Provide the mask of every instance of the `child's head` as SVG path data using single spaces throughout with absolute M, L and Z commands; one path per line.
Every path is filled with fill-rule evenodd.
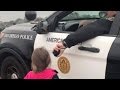
M 38 48 L 33 51 L 32 58 L 32 69 L 34 72 L 38 72 L 42 71 L 47 68 L 51 61 L 51 60 L 50 56 L 48 52 L 45 48 L 41 47 L 43 48 Z

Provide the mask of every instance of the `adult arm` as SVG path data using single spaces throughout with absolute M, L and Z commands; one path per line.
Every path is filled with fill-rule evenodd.
M 79 44 L 77 43 L 81 43 L 85 41 L 93 38 L 100 35 L 109 33 L 109 31 L 111 27 L 112 21 L 111 21 L 104 19 L 100 19 L 96 21 L 83 27 L 79 28 L 76 32 L 69 35 L 68 35 L 66 39 L 64 39 L 64 41 L 67 47 L 69 48 L 73 46 Z

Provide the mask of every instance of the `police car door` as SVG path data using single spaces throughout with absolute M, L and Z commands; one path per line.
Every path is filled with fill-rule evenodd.
M 47 48 L 50 53 L 52 61 L 51 63 L 51 67 L 57 70 L 58 72 L 59 77 L 63 79 L 104 79 L 105 77 L 106 67 L 107 61 L 107 57 L 112 44 L 114 41 L 116 37 L 106 36 L 99 36 L 85 42 L 79 44 L 70 48 L 67 48 L 64 52 L 60 57 L 55 57 L 52 52 L 55 45 L 58 41 L 63 39 L 67 37 L 69 33 L 67 32 L 62 32 L 58 30 L 56 31 L 58 32 L 50 32 L 47 34 L 38 34 L 35 41 L 34 48 L 40 47 L 43 46 Z M 62 24 L 64 24 L 63 21 Z

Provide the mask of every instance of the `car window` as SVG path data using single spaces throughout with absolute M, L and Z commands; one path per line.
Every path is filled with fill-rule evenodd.
M 79 25 L 80 27 L 88 24 L 95 21 L 95 20 L 100 18 L 99 13 L 101 11 L 73 11 L 73 12 L 69 14 L 63 18 L 58 22 L 58 27 L 57 25 L 56 31 L 63 31 L 67 32 L 65 31 L 70 32 L 74 32 L 78 29 Z
M 100 18 L 99 13 L 101 11 L 73 11 L 72 13 L 64 17 L 62 20 L 74 20 L 85 19 L 89 19 Z

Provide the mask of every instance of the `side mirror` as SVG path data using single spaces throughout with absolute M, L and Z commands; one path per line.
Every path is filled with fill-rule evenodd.
M 45 21 L 41 21 L 36 25 L 33 27 L 33 30 L 37 32 L 39 34 L 44 34 L 48 33 L 48 23 L 45 19 Z

